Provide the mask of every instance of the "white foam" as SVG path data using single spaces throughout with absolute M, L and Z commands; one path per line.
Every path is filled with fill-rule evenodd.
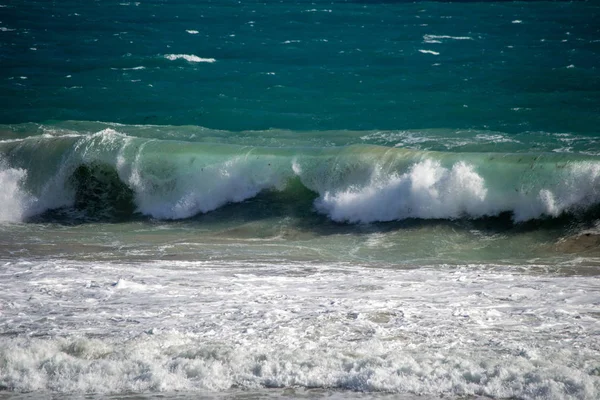
M 518 222 L 548 216 L 557 217 L 564 213 L 585 210 L 600 202 L 600 162 L 572 162 L 563 166 L 550 164 L 536 171 L 546 171 L 549 175 L 540 172 L 533 182 L 518 179 L 518 175 L 524 172 L 516 170 L 505 175 L 482 175 L 471 165 L 461 161 L 449 168 L 443 167 L 438 161 L 426 160 L 412 165 L 407 172 L 400 174 L 376 167 L 366 181 L 334 188 L 321 188 L 316 190 L 322 195 L 315 201 L 316 209 L 337 221 L 360 222 L 388 221 L 409 218 L 438 219 L 491 216 L 506 211 L 513 213 L 513 219 Z M 501 137 L 485 136 L 484 140 L 502 143 L 507 139 Z M 505 189 L 512 186 L 512 190 Z
M 539 190 L 536 204 L 538 207 L 537 211 L 534 207 L 516 209 L 516 220 L 534 218 L 544 215 L 557 216 L 566 211 L 584 210 L 600 201 L 600 164 L 591 162 L 579 162 L 570 164 L 564 167 L 563 172 L 556 177 L 556 182 L 550 187 L 544 188 Z
M 520 20 L 513 20 L 512 23 L 515 24 L 520 24 L 524 21 Z
M 187 33 L 194 35 L 199 34 L 199 31 L 195 30 L 186 30 Z
M 166 185 L 145 166 L 142 156 L 143 148 L 140 148 L 140 152 L 134 163 L 130 177 L 127 180 L 136 193 L 136 202 L 140 212 L 157 218 L 174 219 L 186 218 L 197 214 L 214 210 L 229 202 L 239 202 L 255 196 L 261 191 L 268 188 L 282 187 L 284 180 L 284 175 L 280 173 L 275 165 L 260 159 L 244 155 L 214 162 L 209 164 L 199 163 L 193 166 L 187 163 L 172 167 L 176 170 L 169 172 L 174 174 L 166 178 L 172 182 Z
M 487 190 L 482 179 L 469 164 L 459 162 L 450 169 L 442 167 L 439 162 L 426 160 L 412 166 L 407 173 L 388 176 L 382 169 L 376 169 L 366 186 L 337 191 L 326 191 L 316 202 L 316 207 L 336 221 L 362 222 L 387 221 L 408 218 L 457 218 L 464 214 L 475 216 L 484 215 Z
M 426 50 L 420 49 L 418 51 L 424 54 L 440 55 L 439 54 L 441 53 L 434 51 L 430 50 Z
M 28 173 L 24 170 L 19 168 L 10 168 L 2 167 L 3 164 L 0 159 L 0 188 L 3 188 L 0 191 L 0 221 L 17 222 L 21 221 L 35 213 L 35 207 L 38 201 L 35 197 L 31 195 L 22 187 Z
M 120 279 L 115 283 L 113 284 L 113 288 L 119 290 L 124 290 L 136 292 L 145 291 L 147 291 L 149 288 L 145 285 L 138 283 L 121 279 Z
M 166 54 L 164 57 L 169 60 L 175 61 L 173 60 L 183 59 L 189 62 L 200 63 L 212 63 L 216 62 L 216 59 L 212 58 L 202 58 L 195 55 L 181 54 Z
M 13 334 L 0 336 L 0 383 L 12 391 L 42 393 L 125 393 L 136 392 L 253 390 L 267 387 L 336 388 L 366 392 L 412 393 L 424 396 L 463 397 L 478 395 L 494 398 L 562 399 L 596 399 L 600 393 L 597 350 L 600 304 L 599 277 L 557 276 L 520 273 L 521 267 L 482 265 L 425 267 L 418 269 L 379 268 L 341 263 L 254 263 L 217 261 L 120 263 L 57 260 L 7 263 L 0 286 L 3 309 L 0 328 Z M 146 296 L 130 288 L 144 286 L 143 281 L 164 286 Z M 115 273 L 128 275 L 123 288 L 113 286 Z

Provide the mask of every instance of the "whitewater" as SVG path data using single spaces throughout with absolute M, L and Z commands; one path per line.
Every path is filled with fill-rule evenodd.
M 448 268 L 444 271 L 429 267 L 401 270 L 341 263 L 265 263 L 164 261 L 125 266 L 117 263 L 96 263 L 92 270 L 85 263 L 75 262 L 45 262 L 25 267 L 15 262 L 4 267 L 5 273 L 21 276 L 3 280 L 2 296 L 14 298 L 9 308 L 13 335 L 23 328 L 30 332 L 30 338 L 2 338 L 3 382 L 26 391 L 49 390 L 63 392 L 225 391 L 234 389 L 285 388 L 329 388 L 368 392 L 405 392 L 423 395 L 478 395 L 502 398 L 594 398 L 598 392 L 597 371 L 597 278 L 524 275 L 516 269 L 477 265 Z M 25 315 L 48 314 L 47 321 L 32 320 Z M 13 285 L 27 278 L 27 284 L 15 290 Z M 49 329 L 54 339 L 48 340 Z

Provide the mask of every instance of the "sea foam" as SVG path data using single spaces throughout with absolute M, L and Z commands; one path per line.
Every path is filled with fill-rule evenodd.
M 293 387 L 427 395 L 453 398 L 477 395 L 498 398 L 597 400 L 600 390 L 595 336 L 598 326 L 598 277 L 521 274 L 519 268 L 486 265 L 425 267 L 417 269 L 387 268 L 341 263 L 310 263 L 226 261 L 218 258 L 211 261 L 190 262 L 164 261 L 122 264 L 99 261 L 75 261 L 61 260 L 8 263 L 0 288 L 0 297 L 6 305 L 0 324 L 4 330 L 20 334 L 0 336 L 0 386 L 15 392 L 104 393 L 247 390 Z M 114 280 L 125 271 L 132 278 Z

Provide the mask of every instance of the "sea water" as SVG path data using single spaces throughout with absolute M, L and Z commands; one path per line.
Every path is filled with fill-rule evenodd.
M 442 398 L 597 399 L 600 395 L 600 131 L 600 7 L 596 2 L 248 1 L 15 1 L 0 3 L 0 398 L 172 398 Z

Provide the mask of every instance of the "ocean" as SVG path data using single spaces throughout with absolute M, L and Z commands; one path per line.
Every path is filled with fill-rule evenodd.
M 434 400 L 439 399 L 600 399 L 600 4 L 596 1 L 241 1 L 219 0 L 63 1 L 0 0 L 0 399 L 232 399 L 293 398 Z

